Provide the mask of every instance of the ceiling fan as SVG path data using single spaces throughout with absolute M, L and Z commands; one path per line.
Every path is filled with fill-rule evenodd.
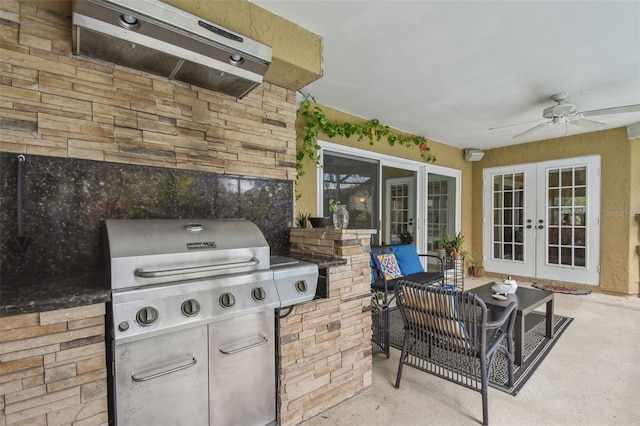
M 640 104 L 585 111 L 578 111 L 573 103 L 567 100 L 568 93 L 558 93 L 549 98 L 558 104 L 544 109 L 542 114 L 544 118 L 536 121 L 531 122 L 514 124 L 500 127 L 490 128 L 489 130 L 501 129 L 530 123 L 541 122 L 541 123 L 523 132 L 512 137 L 515 138 L 524 136 L 538 130 L 551 124 L 557 124 L 564 123 L 568 132 L 568 125 L 569 123 L 592 129 L 606 125 L 606 123 L 584 118 L 586 117 L 612 114 L 636 112 L 640 112 Z

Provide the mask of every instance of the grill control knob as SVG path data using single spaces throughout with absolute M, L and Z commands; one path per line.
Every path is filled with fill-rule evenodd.
M 197 315 L 200 311 L 200 306 L 198 301 L 194 299 L 188 299 L 182 303 L 181 310 L 182 314 L 188 317 L 192 317 Z
M 302 293 L 306 293 L 308 289 L 308 287 L 306 281 L 302 280 L 300 280 L 296 282 L 295 287 L 298 292 Z
M 262 287 L 257 287 L 252 289 L 252 293 L 251 294 L 253 299 L 258 302 L 265 300 L 266 296 L 266 292 L 264 288 Z
M 140 325 L 145 326 L 149 326 L 153 324 L 157 321 L 158 317 L 158 312 L 155 308 L 151 307 L 144 307 L 137 312 L 136 316 L 136 320 Z
M 235 304 L 235 298 L 232 293 L 223 293 L 219 298 L 219 304 L 224 308 L 230 308 L 234 306 Z

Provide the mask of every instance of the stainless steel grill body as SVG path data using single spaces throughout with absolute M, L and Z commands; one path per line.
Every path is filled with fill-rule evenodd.
M 253 223 L 245 220 L 119 220 L 107 221 L 112 287 L 112 333 L 114 414 L 117 425 L 161 424 L 182 425 L 262 425 L 276 423 L 275 309 L 311 300 L 315 294 L 318 272 L 317 265 L 284 257 L 270 257 L 269 247 L 263 235 Z

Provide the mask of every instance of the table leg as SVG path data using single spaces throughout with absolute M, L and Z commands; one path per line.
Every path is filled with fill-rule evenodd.
M 515 365 L 521 366 L 523 361 L 524 344 L 525 322 L 522 313 L 518 312 L 516 316 L 515 325 L 515 334 L 514 338 L 515 352 L 515 359 L 514 361 Z
M 552 297 L 546 304 L 546 337 L 550 339 L 554 337 L 554 301 Z

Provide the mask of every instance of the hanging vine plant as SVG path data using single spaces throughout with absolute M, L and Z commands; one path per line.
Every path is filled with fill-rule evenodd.
M 318 152 L 320 148 L 317 142 L 318 135 L 321 130 L 330 138 L 340 136 L 348 138 L 356 136 L 358 141 L 367 140 L 371 146 L 385 138 L 390 146 L 399 145 L 410 147 L 416 146 L 425 162 L 435 162 L 436 158 L 431 154 L 427 139 L 422 136 L 409 136 L 397 134 L 388 126 L 382 124 L 376 119 L 361 123 L 338 122 L 337 120 L 330 121 L 320 107 L 316 105 L 311 109 L 311 104 L 316 102 L 314 97 L 307 93 L 297 114 L 306 118 L 302 136 L 302 145 L 298 147 L 296 154 L 296 170 L 299 177 L 304 175 L 303 162 L 305 157 L 314 161 L 317 166 L 320 160 Z

